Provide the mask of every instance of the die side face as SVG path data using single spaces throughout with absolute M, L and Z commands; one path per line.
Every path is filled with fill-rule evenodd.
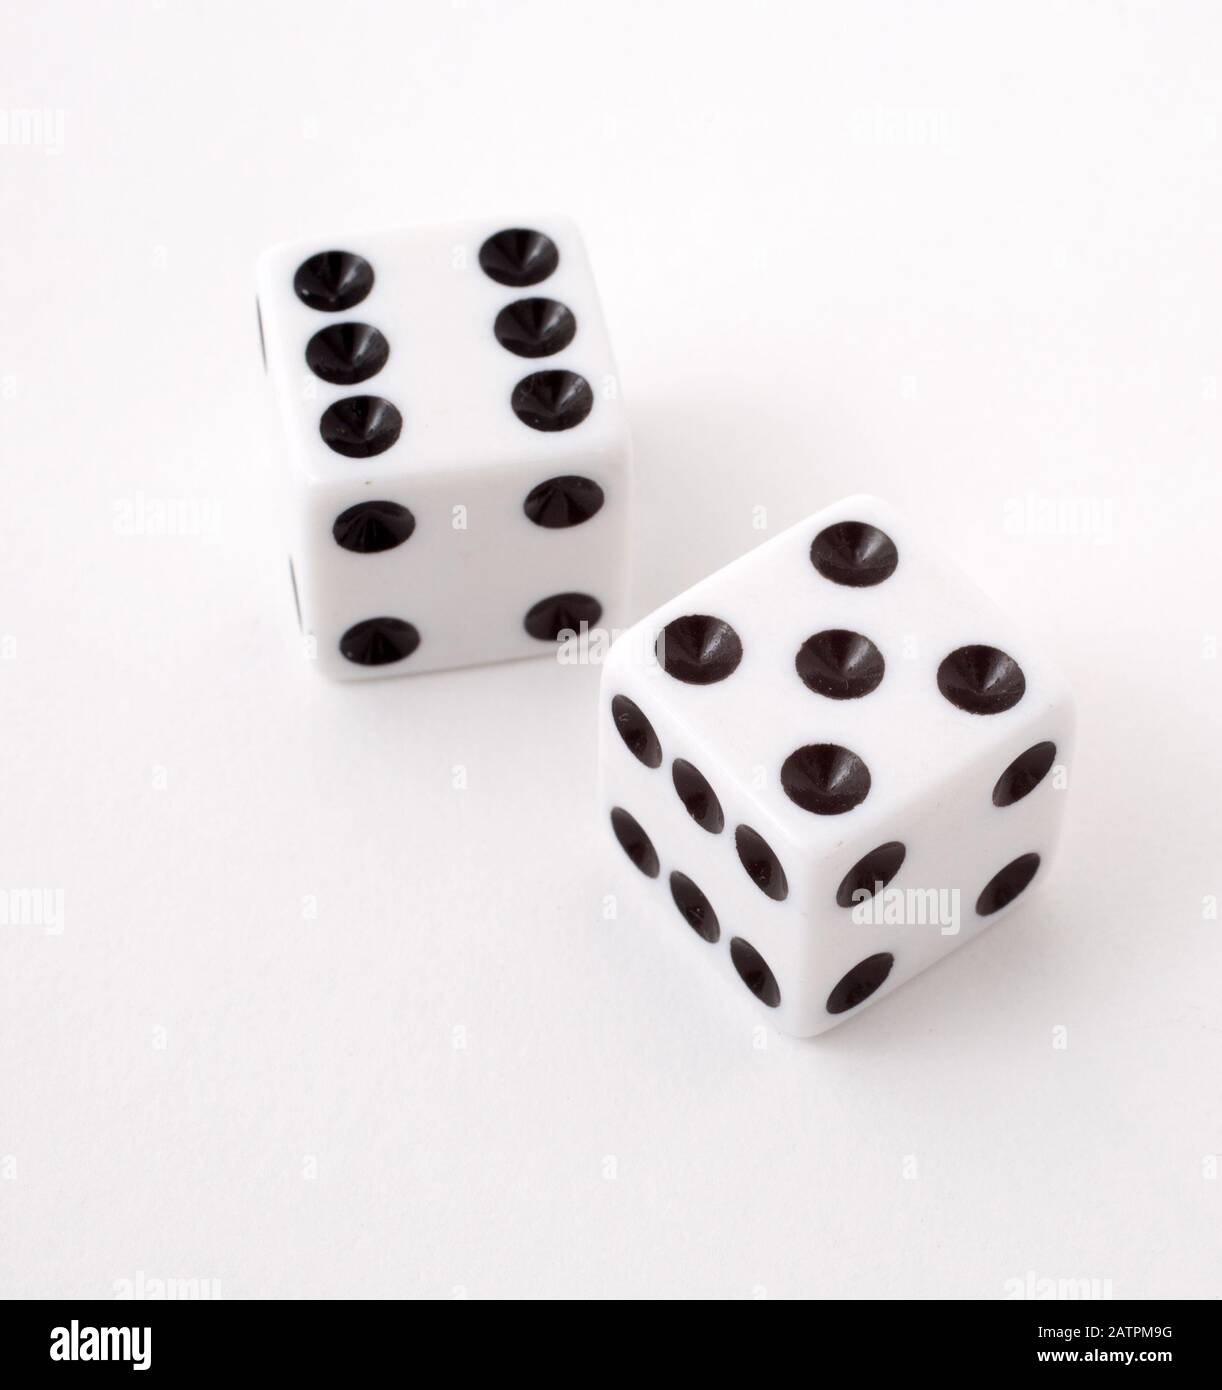
M 604 672 L 601 709 L 604 817 L 621 804 L 649 834 L 659 866 L 658 912 L 667 912 L 669 874 L 677 870 L 701 887 L 720 923 L 720 944 L 693 937 L 731 978 L 742 975 L 725 945 L 739 936 L 757 998 L 763 957 L 780 997 L 771 1015 L 783 1030 L 803 1035 L 823 1031 L 875 1001 L 996 921 L 1046 873 L 1059 833 L 1073 709 L 1062 679 L 1037 647 L 923 537 L 876 498 L 850 498 L 769 542 L 656 611 L 615 644 Z M 697 788 L 687 766 L 694 766 L 722 804 L 724 828 L 712 834 L 689 815 L 679 788 Z M 640 720 L 651 726 L 662 751 L 655 767 L 633 754 Z M 846 583 L 845 562 L 875 567 L 872 583 Z M 781 902 L 764 891 L 778 882 L 778 866 L 788 890 Z M 658 660 L 657 634 L 668 635 Z M 814 543 L 829 531 L 820 557 Z
M 266 252 L 257 270 L 261 332 L 287 459 L 289 534 L 302 626 L 314 639 L 319 667 L 337 678 L 362 679 L 542 654 L 554 647 L 553 630 L 571 623 L 610 626 L 623 623 L 630 460 L 626 422 L 594 283 L 580 238 L 566 218 L 532 224 L 496 222 L 291 244 Z
M 795 907 L 801 895 L 801 856 L 757 800 L 758 789 L 722 759 L 717 745 L 697 738 L 676 710 L 659 699 L 634 662 L 623 659 L 628 633 L 617 641 L 604 674 L 599 708 L 600 814 L 620 865 L 615 883 L 629 893 L 634 906 L 686 941 L 692 957 L 701 957 L 727 980 L 727 988 L 744 991 L 731 949 L 751 967 L 750 985 L 777 1026 L 796 1035 L 807 1031 L 802 999 L 811 991 L 802 985 L 818 960 L 814 935 L 795 929 Z

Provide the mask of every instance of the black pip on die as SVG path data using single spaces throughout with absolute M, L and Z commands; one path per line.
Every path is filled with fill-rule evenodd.
M 853 497 L 819 513 L 704 580 L 629 630 L 611 649 L 603 674 L 600 714 L 602 809 L 614 855 L 662 916 L 743 993 L 750 992 L 785 1032 L 818 1034 L 882 997 L 997 920 L 1045 876 L 1059 835 L 1073 719 L 1070 692 L 1042 651 L 906 522 L 875 498 Z
M 300 620 L 323 671 L 340 678 L 366 678 L 487 662 L 549 651 L 560 633 L 624 623 L 630 448 L 611 352 L 585 250 L 571 222 L 549 218 L 319 240 L 275 247 L 262 256 L 257 270 L 260 332 L 287 448 L 290 564 Z

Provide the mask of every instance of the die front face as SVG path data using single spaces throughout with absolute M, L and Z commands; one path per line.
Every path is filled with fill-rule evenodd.
M 403 674 L 546 653 L 561 630 L 622 624 L 624 616 L 630 458 L 627 426 L 594 282 L 580 237 L 567 219 L 549 218 L 316 240 L 275 247 L 258 264 L 258 304 L 264 352 L 285 445 L 290 556 L 302 629 L 313 638 L 320 670 L 344 680 Z
M 1064 681 L 1036 645 L 945 559 L 938 546 L 875 498 L 856 497 L 837 504 L 745 556 L 656 611 L 615 643 L 604 671 L 600 709 L 603 815 L 620 861 L 668 920 L 742 992 L 744 983 L 783 1031 L 809 1036 L 845 1021 L 999 919 L 1045 876 L 1058 839 L 1073 715 Z

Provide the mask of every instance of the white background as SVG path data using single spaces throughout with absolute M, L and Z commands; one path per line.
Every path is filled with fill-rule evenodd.
M 951 4 L 7 3 L 0 61 L 7 139 L 0 147 L 0 880 L 64 891 L 64 932 L 0 927 L 0 1292 L 109 1296 L 122 1279 L 215 1279 L 224 1295 L 1006 1296 L 1008 1280 L 1090 1278 L 1119 1296 L 1222 1294 L 1222 1010 L 1222 934 L 1205 901 L 1222 891 L 1220 608 L 1222 23 L 1210 4 Z M 495 212 L 569 210 L 584 228 L 604 299 L 638 447 L 638 613 L 760 541 L 753 509 L 766 507 L 770 535 L 849 491 L 875 490 L 909 513 L 1004 605 L 1042 631 L 1077 688 L 1081 720 L 1064 851 L 1043 890 L 999 928 L 849 1024 L 810 1044 L 758 1032 L 754 1002 L 697 970 L 673 915 L 601 917 L 620 876 L 593 811 L 596 674 L 543 661 L 352 686 L 326 685 L 299 652 L 265 434 L 251 264 L 269 241 Z M 193 504 L 202 535 L 125 534 L 123 521 L 166 502 Z M 23 136 L 16 112 L 51 111 Z

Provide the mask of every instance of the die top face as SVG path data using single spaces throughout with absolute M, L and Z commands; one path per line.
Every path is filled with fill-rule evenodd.
M 613 647 L 604 675 L 604 702 L 622 694 L 667 747 L 664 754 L 692 761 L 713 786 L 737 788 L 751 803 L 755 827 L 786 863 L 840 862 L 851 849 L 890 845 L 895 826 L 943 793 L 986 781 L 996 807 L 1018 800 L 1051 768 L 1056 734 L 1070 732 L 1072 713 L 1065 681 L 1038 647 L 925 538 L 876 497 L 851 497 L 799 524 L 699 583 L 636 625 Z
M 486 221 L 441 228 L 383 232 L 278 245 L 262 255 L 257 272 L 260 325 L 267 368 L 275 390 L 294 470 L 311 484 L 375 483 L 397 477 L 527 467 L 545 477 L 549 458 L 560 476 L 574 456 L 614 459 L 626 450 L 627 430 L 608 341 L 586 253 L 574 225 L 563 217 Z

